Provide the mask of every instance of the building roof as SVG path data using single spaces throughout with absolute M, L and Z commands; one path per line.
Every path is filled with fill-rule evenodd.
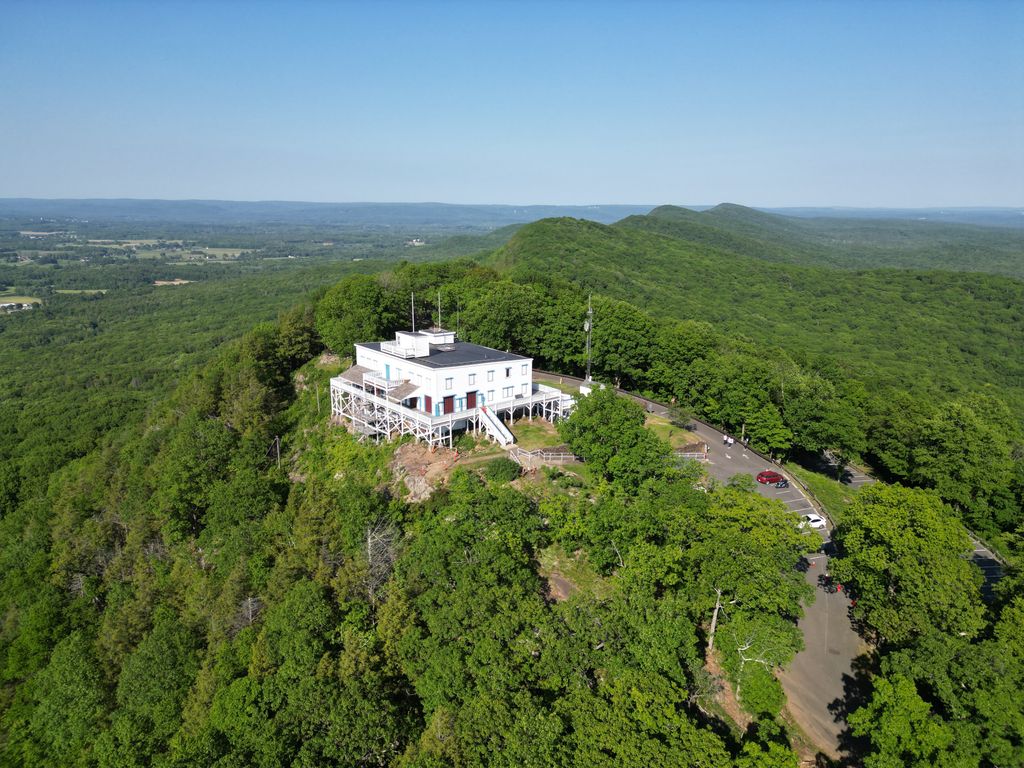
M 419 386 L 410 382 L 406 382 L 396 387 L 387 393 L 387 398 L 396 402 L 400 402 L 408 398 L 419 390 Z
M 363 375 L 365 374 L 374 373 L 371 369 L 358 365 L 353 365 L 349 368 L 340 374 L 340 378 L 344 379 L 359 386 L 363 386 Z
M 432 368 L 444 368 L 478 364 L 497 363 L 511 361 L 526 361 L 532 359 L 524 356 L 466 342 L 455 342 L 450 344 L 430 345 L 428 356 L 409 358 L 405 360 Z M 380 342 L 357 343 L 356 346 L 376 352 L 382 351 Z M 390 354 L 384 349 L 383 354 Z

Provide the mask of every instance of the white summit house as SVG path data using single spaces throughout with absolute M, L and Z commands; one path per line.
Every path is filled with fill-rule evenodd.
M 424 331 L 398 331 L 394 341 L 355 343 L 355 364 L 331 381 L 332 417 L 348 420 L 357 432 L 376 437 L 411 434 L 433 446 L 453 443 L 453 433 L 463 430 L 483 430 L 504 447 L 516 440 L 503 421 L 518 416 L 542 417 L 553 421 L 569 413 L 573 399 L 555 388 L 533 382 L 533 358 L 456 340 L 454 332 L 435 327 Z

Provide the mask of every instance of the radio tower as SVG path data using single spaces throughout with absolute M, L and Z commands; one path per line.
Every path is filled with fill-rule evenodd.
M 584 324 L 584 329 L 587 333 L 586 342 L 586 380 L 589 384 L 591 380 L 591 344 L 592 322 L 593 312 L 592 307 L 592 295 L 588 297 L 588 303 L 587 318 Z

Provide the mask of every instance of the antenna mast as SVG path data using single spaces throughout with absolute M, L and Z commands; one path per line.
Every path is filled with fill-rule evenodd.
M 416 332 L 415 309 L 414 292 L 411 292 L 411 318 L 412 332 Z
M 584 328 L 587 334 L 586 341 L 586 381 L 590 383 L 591 377 L 591 340 L 593 312 L 592 307 L 592 294 L 588 298 L 587 319 L 584 324 Z
M 438 301 L 437 305 L 438 309 L 438 328 L 443 328 L 442 317 L 441 295 L 441 291 L 439 289 L 438 294 Z

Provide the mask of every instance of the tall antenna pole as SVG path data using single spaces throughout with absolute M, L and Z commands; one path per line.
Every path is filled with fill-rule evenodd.
M 591 379 L 591 340 L 593 312 L 592 307 L 592 294 L 588 298 L 588 303 L 587 320 L 585 321 L 584 328 L 587 332 L 586 345 L 586 380 L 588 383 Z
M 438 292 L 438 301 L 437 305 L 438 309 L 438 328 L 443 328 L 442 319 L 441 292 L 440 289 Z
M 411 294 L 411 319 L 412 331 L 415 332 L 416 330 L 415 309 L 414 291 Z

